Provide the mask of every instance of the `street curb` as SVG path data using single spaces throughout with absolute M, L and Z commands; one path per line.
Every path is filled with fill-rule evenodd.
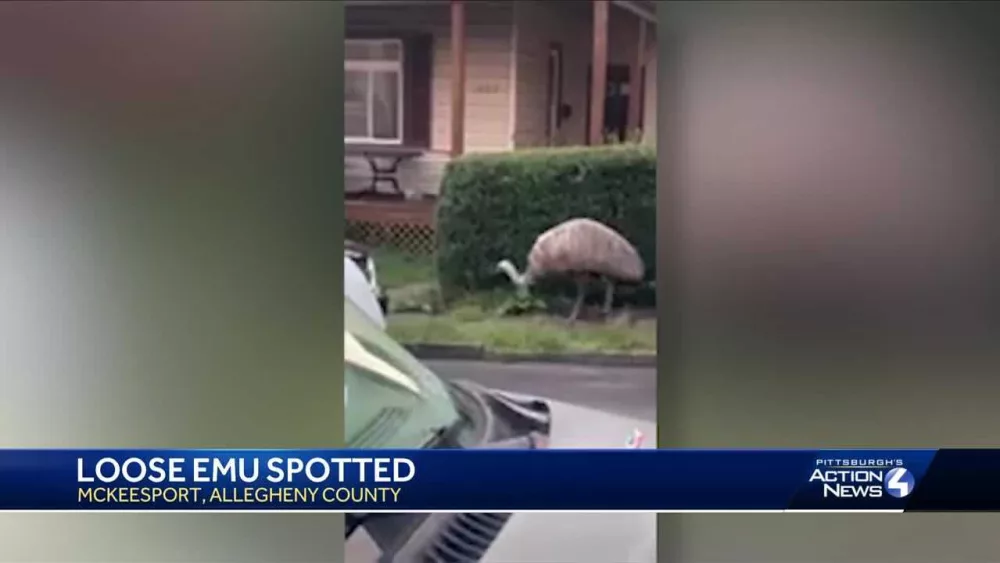
M 620 354 L 504 354 L 490 352 L 479 346 L 469 346 L 426 344 L 409 344 L 405 347 L 416 357 L 423 360 L 449 360 L 488 361 L 502 363 L 556 363 L 611 367 L 657 367 L 657 356 L 650 354 L 638 354 L 634 355 Z

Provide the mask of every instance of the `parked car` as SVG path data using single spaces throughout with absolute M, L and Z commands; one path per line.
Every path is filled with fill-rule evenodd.
M 345 416 L 348 448 L 509 448 L 532 449 L 561 448 L 655 448 L 655 424 L 558 401 L 504 392 L 466 381 L 444 381 L 395 341 L 364 311 L 365 287 L 345 290 L 345 345 Z M 516 513 L 506 514 L 352 514 L 347 516 L 345 557 L 348 562 L 410 562 L 417 561 L 509 563 L 514 562 L 654 562 L 656 558 L 656 516 L 652 513 Z
M 373 292 L 369 281 L 360 267 L 352 260 L 345 256 L 344 261 L 344 281 L 345 293 L 358 295 L 354 304 L 374 323 L 382 329 L 386 328 L 385 310 Z
M 366 246 L 351 240 L 345 240 L 345 257 L 354 262 L 363 273 L 369 284 L 384 314 L 388 314 L 388 298 L 378 281 L 376 264 L 370 249 Z

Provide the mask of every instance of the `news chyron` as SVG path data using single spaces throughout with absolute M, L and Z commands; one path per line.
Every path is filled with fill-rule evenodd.
M 258 456 L 238 457 L 228 455 L 200 457 L 154 457 L 148 460 L 133 456 L 121 461 L 113 457 L 101 457 L 91 467 L 82 457 L 77 460 L 77 502 L 80 507 L 99 505 L 125 505 L 149 508 L 173 508 L 222 507 L 226 505 L 242 505 L 253 508 L 335 508 L 352 503 L 367 502 L 390 505 L 397 503 L 402 488 L 394 485 L 411 481 L 415 474 L 415 463 L 404 458 L 317 457 L 277 456 L 265 460 Z

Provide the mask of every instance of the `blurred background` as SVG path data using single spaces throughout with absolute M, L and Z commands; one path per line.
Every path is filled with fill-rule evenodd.
M 672 320 L 660 332 L 660 380 L 660 447 L 923 447 L 996 445 L 1000 420 L 994 399 L 1000 395 L 998 207 L 997 196 L 1000 103 L 998 9 L 990 3 L 909 3 L 673 2 L 660 5 L 660 114 L 659 207 L 661 280 L 669 278 L 676 301 L 659 312 Z M 689 515 L 660 516 L 662 560 L 709 562 L 1000 561 L 996 515 Z
M 165 2 L 11 2 L 0 4 L 0 434 L 3 447 L 335 447 L 342 444 L 341 307 L 339 301 L 342 224 L 339 68 L 342 56 L 341 9 L 337 3 Z M 0 561 L 332 561 L 342 557 L 340 516 L 260 515 L 92 515 L 22 514 L 0 516 Z

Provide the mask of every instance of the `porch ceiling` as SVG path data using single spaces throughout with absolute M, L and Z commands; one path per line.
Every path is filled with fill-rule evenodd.
M 382 5 L 387 6 L 396 5 L 419 4 L 441 4 L 445 5 L 449 4 L 452 0 L 347 0 L 343 2 L 346 6 L 377 6 Z M 657 1 L 653 0 L 613 0 L 613 3 L 625 9 L 633 8 L 655 19 Z M 518 0 L 476 0 L 481 3 L 501 4 Z M 586 2 L 590 0 L 575 0 L 579 2 Z
M 612 0 L 612 3 L 620 8 L 627 10 L 647 21 L 650 24 L 656 25 L 657 21 L 656 14 L 656 6 L 657 2 L 650 0 Z
M 450 6 L 452 0 L 343 0 L 342 3 L 347 7 L 384 7 L 414 5 L 438 5 L 444 7 Z M 513 0 L 476 0 L 475 3 L 480 4 L 505 4 Z

